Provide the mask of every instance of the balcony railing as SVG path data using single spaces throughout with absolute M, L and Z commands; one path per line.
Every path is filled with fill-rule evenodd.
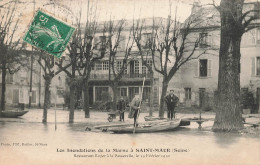
M 144 78 L 142 77 L 150 78 L 150 73 L 142 74 L 138 73 L 135 73 L 131 74 L 124 74 L 122 75 L 122 79 L 132 79 L 134 78 L 135 80 L 140 79 Z M 107 80 L 109 79 L 109 75 L 107 74 L 91 74 L 90 77 L 91 80 Z M 111 75 L 111 79 L 113 79 L 113 75 Z

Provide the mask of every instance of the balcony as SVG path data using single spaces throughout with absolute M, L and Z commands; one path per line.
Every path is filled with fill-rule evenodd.
M 144 76 L 145 77 L 147 78 L 145 79 L 149 79 L 150 77 L 150 73 L 142 74 L 138 73 L 134 73 L 132 74 L 123 74 L 122 79 L 123 80 L 127 80 L 131 81 L 131 80 L 135 81 L 138 80 L 142 80 Z M 91 74 L 90 76 L 90 80 L 107 80 L 109 79 L 109 75 L 107 74 Z M 113 75 L 111 75 L 111 79 L 113 79 Z

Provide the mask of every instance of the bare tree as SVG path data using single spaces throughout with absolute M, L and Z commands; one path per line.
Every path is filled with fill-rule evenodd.
M 167 19 L 159 19 L 153 18 L 153 21 L 151 29 L 151 35 L 150 40 L 148 45 L 150 53 L 152 57 L 153 67 L 155 71 L 162 75 L 163 78 L 162 83 L 162 91 L 160 100 L 159 117 L 162 118 L 164 117 L 164 108 L 163 110 L 164 102 L 164 98 L 166 94 L 169 82 L 180 68 L 184 64 L 189 61 L 197 58 L 206 53 L 206 49 L 197 53 L 195 53 L 198 48 L 199 43 L 201 39 L 201 36 L 193 36 L 193 32 L 192 29 L 201 26 L 202 20 L 197 16 L 192 15 L 182 24 L 176 20 L 176 16 L 177 10 L 176 8 L 175 17 L 173 21 L 170 14 Z M 138 32 L 137 38 L 135 39 L 139 49 L 140 55 L 144 56 L 141 46 L 142 48 L 141 41 L 143 30 L 143 24 L 139 24 L 139 27 L 136 28 Z
M 106 50 L 106 43 L 102 40 L 98 42 L 93 42 L 98 27 L 97 18 L 97 7 L 94 5 L 90 5 L 90 7 L 88 3 L 87 19 L 86 24 L 82 33 L 83 36 L 82 41 L 83 41 L 79 46 L 80 55 L 79 62 L 80 60 L 81 69 L 78 69 L 78 73 L 83 79 L 83 93 L 84 97 L 83 104 L 83 109 L 85 112 L 85 118 L 89 118 L 90 117 L 89 106 L 89 84 L 90 74 L 95 62 L 101 59 L 105 56 Z M 102 34 L 102 38 L 106 37 L 105 36 L 105 30 L 101 28 Z M 94 51 L 98 48 L 99 46 L 99 51 Z
M 59 63 L 62 63 L 62 59 L 60 60 L 55 58 L 54 56 L 46 54 L 47 53 L 42 52 L 38 58 L 38 60 L 37 61 L 43 70 L 44 74 L 43 75 L 44 81 L 45 79 L 44 98 L 43 115 L 42 123 L 47 123 L 47 115 L 48 109 L 50 105 L 50 95 L 51 97 L 50 88 L 51 82 L 54 76 L 55 76 L 64 70 L 68 68 L 71 64 L 65 65 L 67 66 L 60 68 L 58 71 L 55 67 L 55 61 L 59 61 Z
M 22 51 L 23 48 L 21 43 L 21 39 L 16 39 L 17 32 L 18 30 L 18 26 L 20 22 L 19 16 L 21 16 L 20 13 L 16 12 L 18 5 L 18 1 L 9 1 L 4 4 L 0 5 L 0 68 L 2 72 L 2 80 L 1 107 L 1 111 L 5 111 L 5 101 L 6 81 L 6 77 L 7 71 L 9 74 L 13 74 L 18 71 L 23 67 L 27 65 L 28 58 L 25 51 Z
M 149 36 L 149 31 L 150 30 L 146 31 L 147 28 L 143 27 L 145 20 L 140 20 L 140 18 L 137 22 L 136 26 L 134 28 L 134 32 L 136 37 L 134 37 L 135 41 L 137 47 L 142 60 L 142 65 L 144 65 L 148 70 L 148 75 L 150 79 L 151 90 L 150 95 L 150 103 L 149 116 L 152 116 L 153 114 L 154 100 L 154 88 L 153 90 L 154 84 L 154 73 L 153 66 L 151 62 L 152 60 L 151 55 L 150 57 L 151 52 L 149 48 L 151 46 L 150 44 L 152 43 L 151 36 Z M 146 34 L 145 38 L 144 35 L 144 34 Z
M 107 41 L 107 45 L 109 50 L 109 84 L 111 87 L 113 91 L 113 109 L 116 109 L 116 104 L 118 91 L 118 87 L 119 83 L 123 76 L 127 68 L 127 67 L 129 60 L 128 60 L 134 43 L 133 34 L 132 35 L 133 29 L 131 29 L 134 27 L 128 27 L 129 29 L 128 37 L 123 34 L 124 29 L 126 26 L 126 21 L 123 19 L 119 21 L 111 21 L 111 20 L 107 23 L 105 28 L 108 33 Z M 123 57 L 123 59 L 118 59 L 118 57 Z M 120 44 L 123 47 L 119 48 Z
M 219 67 L 218 90 L 218 101 L 216 109 L 217 110 L 215 120 L 213 127 L 213 131 L 234 131 L 239 130 L 243 128 L 242 115 L 240 103 L 240 57 L 241 59 L 240 47 L 242 35 L 252 29 L 258 27 L 260 27 L 260 23 L 254 24 L 254 20 L 259 19 L 259 5 L 258 1 L 255 6 L 258 7 L 243 13 L 244 0 L 221 0 L 220 6 L 215 6 L 220 13 L 221 25 L 221 35 L 219 55 Z

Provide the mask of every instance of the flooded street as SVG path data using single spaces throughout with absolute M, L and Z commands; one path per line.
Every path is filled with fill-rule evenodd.
M 252 165 L 260 163 L 260 148 L 259 135 L 231 133 L 212 133 L 209 126 L 213 124 L 213 120 L 202 125 L 203 129 L 198 131 L 197 124 L 192 124 L 187 127 L 178 128 L 176 131 L 159 133 L 139 134 L 115 134 L 93 130 L 91 131 L 85 131 L 86 126 L 90 127 L 98 123 L 106 123 L 107 114 L 104 112 L 91 112 L 91 119 L 85 119 L 82 111 L 75 112 L 75 124 L 68 124 L 68 111 L 57 110 L 57 129 L 55 132 L 54 115 L 54 110 L 48 111 L 48 124 L 41 124 L 42 110 L 31 110 L 29 113 L 18 119 L 0 119 L 0 156 L 0 164 L 70 164 L 95 164 L 102 164 L 110 162 L 112 164 L 139 164 L 143 162 L 151 164 L 247 164 Z M 141 114 L 140 119 L 141 120 L 147 114 Z M 177 114 L 177 116 L 188 116 L 190 115 Z M 118 123 L 118 116 L 113 123 Z M 125 122 L 133 122 L 129 118 Z M 209 113 L 208 117 L 213 117 Z

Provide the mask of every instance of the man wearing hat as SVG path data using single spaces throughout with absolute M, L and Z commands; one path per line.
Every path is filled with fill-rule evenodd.
M 165 99 L 167 106 L 168 111 L 167 115 L 168 119 L 172 120 L 172 118 L 175 118 L 175 113 L 174 109 L 175 109 L 177 102 L 178 104 L 179 99 L 175 94 L 174 96 L 174 91 L 172 88 L 170 91 L 170 94 L 165 97 Z
M 134 127 L 138 126 L 137 119 L 140 112 L 140 106 L 141 102 L 139 94 L 136 94 L 132 101 L 131 101 L 130 105 L 131 109 L 133 112 L 134 123 Z

